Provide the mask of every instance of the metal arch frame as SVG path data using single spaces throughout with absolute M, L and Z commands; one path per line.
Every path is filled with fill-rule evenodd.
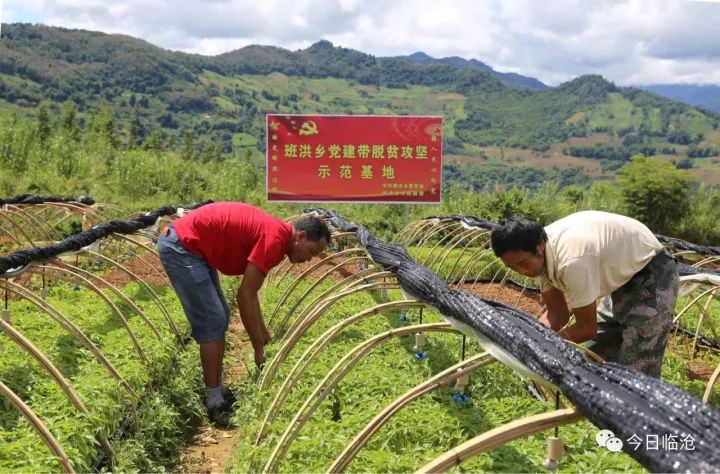
M 65 394 L 72 405 L 80 412 L 84 414 L 89 414 L 89 412 L 75 390 L 59 369 L 47 358 L 47 356 L 19 331 L 10 324 L 0 318 L 0 328 L 4 332 L 19 346 L 40 364 Z M 105 435 L 99 434 L 100 442 L 105 450 L 110 455 L 114 455 L 114 451 Z
M 10 212 L 4 210 L 3 216 L 5 221 L 9 222 L 16 231 L 26 239 L 28 243 L 31 247 L 36 247 L 35 243 L 28 234 L 24 231 L 22 227 L 18 225 L 12 217 Z
M 468 237 L 472 236 L 478 233 L 476 229 L 462 229 L 458 234 L 455 241 L 451 241 L 446 244 L 441 252 L 430 261 L 427 265 L 430 268 L 437 268 L 438 273 L 439 272 L 444 262 L 454 249 Z M 436 267 L 433 267 L 438 260 L 439 257 L 440 260 Z
M 158 296 L 146 282 L 137 276 L 123 265 L 106 256 L 94 251 L 87 250 L 83 250 L 77 253 L 80 255 L 89 255 L 107 262 L 119 269 L 130 276 L 137 281 L 140 286 L 148 293 L 158 306 L 175 337 L 178 343 L 183 348 L 185 344 L 181 335 L 178 329 L 164 305 L 160 300 Z
M 370 438 L 398 412 L 407 405 L 424 395 L 434 390 L 444 387 L 463 375 L 496 362 L 488 353 L 484 352 L 475 355 L 450 367 L 419 384 L 389 404 L 362 429 L 335 459 L 328 469 L 328 473 L 336 473 L 343 472 Z
M 411 245 L 415 242 L 415 239 L 429 228 L 441 222 L 439 219 L 435 220 L 427 219 L 425 220 L 417 221 L 410 224 L 401 230 L 397 237 L 398 240 L 402 239 L 402 241 L 405 245 L 407 247 Z M 403 235 L 408 228 L 411 228 L 409 235 L 403 236 Z
M 66 473 L 75 473 L 70 460 L 57 440 L 38 416 L 33 412 L 31 408 L 27 405 L 8 387 L 0 380 L 0 395 L 11 403 L 26 419 L 48 448 L 58 459 L 59 464 Z
M 10 232 L 10 230 L 6 229 L 4 226 L 0 225 L 0 231 L 4 232 L 6 235 L 20 247 L 24 246 L 23 245 L 21 241 L 16 237 L 14 233 Z
M 362 248 L 356 247 L 332 254 L 320 260 L 309 267 L 299 275 L 295 279 L 285 291 L 284 293 L 278 301 L 273 311 L 270 315 L 268 321 L 268 328 L 274 328 L 273 324 L 275 316 L 276 316 L 280 308 L 285 302 L 290 295 L 304 278 L 316 269 L 326 263 L 326 262 L 335 258 L 355 253 L 361 253 L 366 254 L 366 250 Z
M 156 257 L 158 257 L 157 250 L 148 245 L 138 241 L 132 238 L 128 235 L 121 234 L 117 233 L 112 233 L 111 236 L 116 239 L 124 240 L 146 250 Z M 152 265 L 143 258 L 136 253 L 134 258 L 137 258 L 149 268 L 158 276 L 170 287 L 171 284 L 167 276 L 164 272 L 160 272 L 157 267 Z
M 276 472 L 278 464 L 282 459 L 304 424 L 317 407 L 350 370 L 360 361 L 362 357 L 373 349 L 378 344 L 392 338 L 416 332 L 437 332 L 460 333 L 448 323 L 429 323 L 398 328 L 382 333 L 367 340 L 357 346 L 347 354 L 332 368 L 302 405 L 279 439 L 262 472 Z
M 465 281 L 470 271 L 474 265 L 478 261 L 482 261 L 482 257 L 487 253 L 493 251 L 489 248 L 485 248 L 481 247 L 471 254 L 466 263 L 459 268 L 457 272 L 458 276 L 462 272 L 462 276 L 458 279 L 459 278 L 452 278 L 452 281 L 458 281 L 462 284 L 465 284 Z M 485 268 L 487 268 L 493 263 L 488 263 Z M 483 269 L 480 273 L 485 270 Z
M 107 253 L 111 253 L 114 246 L 116 253 L 116 258 L 119 262 L 120 259 L 119 255 L 123 252 L 124 248 L 130 248 L 128 247 L 123 247 L 121 242 L 117 241 L 111 241 L 103 239 L 98 246 L 99 253 L 105 252 Z M 133 259 L 136 259 L 142 263 L 155 274 L 161 278 L 168 286 L 172 286 L 166 274 L 158 269 L 157 265 L 153 265 L 144 258 L 138 253 L 134 253 Z M 125 243 L 130 241 L 122 239 Z
M 322 275 L 298 298 L 296 300 L 293 306 L 287 312 L 284 318 L 279 322 L 277 330 L 283 332 L 286 324 L 290 317 L 298 308 L 308 295 L 316 288 L 330 275 L 344 266 L 354 261 L 362 260 L 371 261 L 367 255 L 361 255 L 353 257 L 348 257 L 327 271 Z
M 709 318 L 708 311 L 709 304 L 711 303 L 715 294 L 720 288 L 719 286 L 714 286 L 702 291 L 699 295 L 694 298 L 681 310 L 677 314 L 673 320 L 673 324 L 678 323 L 683 316 L 687 313 L 692 306 L 696 306 L 700 311 L 700 313 L 691 351 L 691 360 L 693 360 L 697 351 L 698 341 L 702 324 L 706 316 Z M 711 323 L 708 325 L 719 343 L 720 342 L 720 338 Z M 706 296 L 707 294 L 708 298 L 704 306 L 699 305 L 699 300 Z
M 292 269 L 293 265 L 287 257 L 285 257 L 280 264 L 271 270 L 268 275 L 268 281 L 274 282 L 274 284 L 276 287 L 279 283 L 289 272 Z M 347 237 L 355 235 L 354 232 L 338 232 L 331 235 L 331 240 L 337 240 L 338 238 Z M 329 252 L 328 255 L 334 255 L 339 252 Z M 282 269 L 283 271 L 282 275 L 278 276 L 278 275 Z
M 60 260 L 56 260 L 52 262 L 53 265 L 61 268 L 66 267 L 89 278 L 92 278 L 98 281 L 106 287 L 132 309 L 148 326 L 155 335 L 158 340 L 162 338 L 156 326 L 148 317 L 143 310 L 138 307 L 133 301 L 118 288 L 105 280 L 101 277 L 91 272 L 71 265 Z M 48 266 L 40 266 L 41 269 L 45 268 L 54 269 L 54 267 Z
M 335 294 L 342 293 L 359 286 L 369 285 L 373 281 L 383 277 L 383 283 L 386 282 L 385 277 L 393 273 L 385 271 L 377 271 L 374 267 L 369 269 L 359 272 L 346 278 L 319 294 L 309 303 L 305 306 L 298 316 L 287 329 L 280 340 L 285 339 L 290 334 L 296 330 L 298 325 L 300 325 L 310 312 L 314 312 L 317 308 L 327 300 L 335 296 Z M 392 288 L 399 288 L 396 283 Z M 391 289 L 389 285 L 386 289 Z M 383 289 L 382 287 L 377 289 Z
M 491 282 L 495 282 L 501 272 L 505 272 L 503 278 L 501 278 L 501 283 L 507 277 L 509 270 L 500 266 L 493 276 L 490 280 Z M 481 278 L 479 274 L 474 280 L 470 288 L 471 293 Z M 487 266 L 483 268 L 483 271 L 488 268 L 496 262 L 492 260 Z M 490 291 L 488 287 L 486 291 Z M 485 292 L 482 293 L 485 294 Z
M 6 207 L 8 211 L 21 215 L 28 219 L 31 223 L 30 227 L 34 227 L 39 233 L 41 237 L 44 237 L 46 241 L 51 241 L 55 239 L 49 234 L 50 230 L 42 226 L 30 213 L 25 211 L 24 209 L 14 205 L 7 205 Z
M 106 368 L 111 375 L 121 383 L 125 390 L 131 398 L 132 402 L 133 416 L 137 419 L 136 405 L 139 399 L 138 395 L 125 379 L 107 359 L 100 350 L 87 336 L 87 335 L 58 310 L 51 305 L 35 295 L 24 287 L 9 281 L 0 279 L 0 286 L 24 298 L 46 313 L 57 323 L 77 340 L 94 355 L 97 361 Z
M 460 228 L 460 232 L 457 234 L 453 233 L 454 227 L 458 227 L 460 226 L 453 225 L 449 225 L 445 228 L 450 230 L 446 235 L 439 239 L 437 243 L 435 244 L 424 258 L 420 265 L 425 266 L 431 269 L 430 259 L 438 248 L 444 249 L 451 242 L 455 239 L 464 234 L 468 230 Z M 436 255 L 433 260 L 437 258 Z
M 105 215 L 98 207 L 77 202 L 45 202 L 40 204 L 40 206 L 55 208 L 59 208 L 71 211 L 77 211 L 79 214 L 84 216 L 91 213 L 93 217 L 100 217 L 109 221 L 109 216 Z
M 72 278 L 57 277 L 68 282 L 75 283 L 71 278 L 77 279 L 77 283 L 81 284 L 97 295 L 107 304 L 111 311 L 117 318 L 127 333 L 131 340 L 133 346 L 136 352 L 143 363 L 147 365 L 148 361 L 146 353 L 129 324 L 127 320 L 119 309 L 109 297 L 103 293 L 101 289 L 95 285 L 82 275 L 68 268 L 63 268 L 48 266 L 32 267 L 29 272 L 37 275 L 41 273 L 37 271 L 46 270 L 68 274 Z
M 290 390 L 313 360 L 331 341 L 336 335 L 349 326 L 363 319 L 401 309 L 424 308 L 425 304 L 414 299 L 381 304 L 355 314 L 338 323 L 314 340 L 296 362 L 286 376 L 281 386 L 278 390 L 271 404 L 267 410 L 256 437 L 255 445 L 258 446 L 264 437 L 270 425 L 280 411 L 281 406 Z
M 705 403 L 709 403 L 712 393 L 713 388 L 717 382 L 720 375 L 720 365 L 719 363 L 708 382 L 702 400 Z
M 702 260 L 694 264 L 693 267 L 698 268 L 702 268 L 702 266 L 711 263 L 713 263 L 720 260 L 720 256 L 715 255 L 713 256 L 708 256 Z
M 335 303 L 342 298 L 363 291 L 371 291 L 377 289 L 392 287 L 398 287 L 397 283 L 390 283 L 381 282 L 349 288 L 344 291 L 324 300 L 321 304 L 308 313 L 304 314 L 302 319 L 298 318 L 292 328 L 282 340 L 283 344 L 265 368 L 263 377 L 260 383 L 260 389 L 265 390 L 269 387 L 279 367 L 289 354 L 297 342 L 318 319 Z
M 423 466 L 417 470 L 415 474 L 444 472 L 450 468 L 458 465 L 470 458 L 496 447 L 501 446 L 508 442 L 536 433 L 581 420 L 583 416 L 577 408 L 565 408 L 523 418 L 490 430 L 462 444 Z
M 498 285 L 497 294 L 499 298 L 501 291 L 501 287 L 506 285 L 511 276 L 511 271 L 506 270 L 506 272 L 500 281 Z M 529 281 L 525 281 L 523 284 L 515 304 L 515 307 L 517 307 L 525 291 L 529 286 Z M 488 298 L 490 298 L 489 293 L 490 290 L 488 288 Z
M 415 246 L 416 249 L 421 249 L 425 243 L 429 241 L 433 237 L 443 231 L 454 226 L 455 223 L 451 221 L 449 222 L 445 222 L 441 221 L 437 227 L 424 234 L 422 238 L 419 240 Z
M 293 266 L 294 264 L 290 262 L 289 258 L 287 256 L 283 258 L 280 264 L 271 270 L 268 277 L 268 282 L 274 283 L 274 286 L 277 287 L 282 279 L 284 278 Z M 282 275 L 278 276 L 278 275 L 282 269 L 283 271 Z
M 407 233 L 415 229 L 423 220 L 415 220 L 410 222 L 397 232 L 394 237 L 394 241 L 399 242 L 405 243 L 405 238 Z
M 38 207 L 61 209 L 65 211 L 65 215 L 53 224 L 53 228 L 57 228 L 60 223 L 72 215 L 79 215 L 84 218 L 91 219 L 87 216 L 91 214 L 93 218 L 99 217 L 106 220 L 111 220 L 103 213 L 98 208 L 80 203 L 56 202 L 46 202 L 38 205 Z
M 454 281 L 452 277 L 458 264 L 461 260 L 466 251 L 471 244 L 484 236 L 490 232 L 482 230 L 476 234 L 478 235 L 473 236 L 463 247 L 460 253 L 448 274 L 448 281 Z M 480 250 L 486 251 L 490 249 L 487 245 L 487 240 L 481 244 Z M 440 262 L 440 266 L 441 265 L 450 253 L 448 251 L 448 255 Z M 473 255 L 478 252 L 474 252 L 469 258 L 471 259 Z

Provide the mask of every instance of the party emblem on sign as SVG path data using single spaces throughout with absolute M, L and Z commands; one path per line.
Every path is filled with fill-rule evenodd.
M 309 121 L 303 122 L 299 130 L 299 134 L 302 136 L 307 136 L 314 135 L 319 133 L 317 127 L 316 123 L 311 120 Z

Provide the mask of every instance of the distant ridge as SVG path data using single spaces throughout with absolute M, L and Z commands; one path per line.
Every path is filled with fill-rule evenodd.
M 423 52 L 417 52 L 407 56 L 400 56 L 393 58 L 421 64 L 433 65 L 446 65 L 462 69 L 471 69 L 486 72 L 495 77 L 510 87 L 518 87 L 539 90 L 547 89 L 549 87 L 537 79 L 515 73 L 505 73 L 496 71 L 486 64 L 476 59 L 467 60 L 463 58 L 455 56 L 442 58 L 434 58 Z
M 720 112 L 720 86 L 708 85 L 693 85 L 671 84 L 655 85 L 636 86 L 639 88 L 664 97 L 669 99 L 704 108 L 714 112 Z

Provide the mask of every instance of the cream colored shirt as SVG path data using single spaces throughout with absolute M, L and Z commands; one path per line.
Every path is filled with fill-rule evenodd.
M 583 211 L 572 214 L 545 227 L 548 238 L 545 250 L 545 269 L 541 277 L 541 288 L 544 293 L 554 287 L 564 292 L 570 308 L 577 308 L 589 305 L 598 298 L 608 295 L 626 283 L 652 259 L 663 247 L 650 230 L 642 223 L 629 217 L 598 211 Z

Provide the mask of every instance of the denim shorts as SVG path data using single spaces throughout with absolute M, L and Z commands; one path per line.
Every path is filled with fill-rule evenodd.
M 217 270 L 213 268 L 202 258 L 185 249 L 180 242 L 173 228 L 169 226 L 169 232 L 167 236 L 159 235 L 157 249 L 160 260 L 183 307 L 185 313 L 192 329 L 192 336 L 198 343 L 223 341 L 228 327 L 230 315 L 230 309 L 222 291 Z

